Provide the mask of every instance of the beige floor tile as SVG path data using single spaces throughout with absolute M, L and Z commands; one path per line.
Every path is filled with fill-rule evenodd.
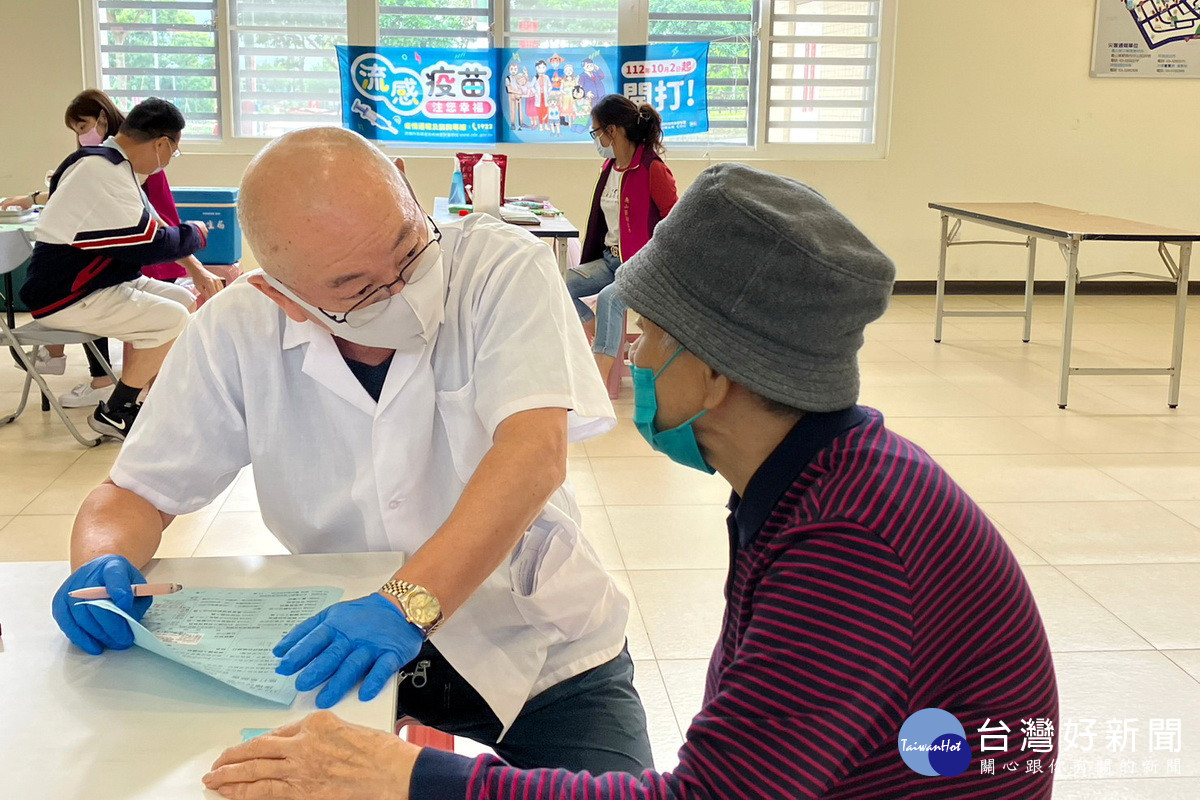
M 1041 454 L 1065 452 L 1065 448 L 1030 430 L 1024 423 L 1002 417 L 959 417 L 951 419 L 935 417 L 888 417 L 888 424 L 891 429 L 914 442 L 934 456 L 953 454 Z
M 1023 566 L 1042 565 L 1047 565 L 1048 562 L 1022 541 L 1000 526 L 997 526 L 1002 538 L 1012 551 L 1019 565 Z
M 53 561 L 68 560 L 70 555 L 70 537 L 75 515 L 20 515 L 13 518 L 0 531 L 0 561 Z
M 1149 499 L 1157 501 L 1200 500 L 1200 454 L 1193 453 L 1173 454 L 1146 453 L 1142 454 L 1091 454 L 1082 456 L 1089 464 Z
M 1151 453 L 1200 452 L 1200 438 L 1195 438 L 1178 429 L 1148 417 L 1060 417 L 1026 418 L 1021 424 L 1072 453 Z
M 988 503 L 983 506 L 988 515 L 1051 564 L 1108 564 L 1166 562 L 1200 562 L 1200 529 L 1194 526 L 1200 519 L 1200 503 L 1196 504 L 1197 517 L 1190 525 L 1185 515 L 1148 501 L 1104 502 Z
M 896 386 L 903 387 L 931 387 L 936 388 L 943 385 L 943 381 L 924 365 L 911 362 L 880 362 L 862 370 L 860 375 L 864 391 Z
M 201 556 L 260 555 L 286 554 L 287 550 L 269 531 L 258 512 L 230 512 L 216 514 L 192 555 Z
M 637 570 L 627 572 L 640 606 L 655 656 L 659 659 L 696 659 L 709 658 L 717 641 L 724 607 L 723 589 L 726 572 L 722 570 L 662 570 L 648 571 Z
M 702 707 L 709 661 L 708 659 L 662 659 L 658 663 L 679 726 L 685 737 L 692 720 Z
M 1061 574 L 1056 568 L 1049 566 L 1029 566 L 1022 569 L 1033 592 L 1054 652 L 1133 650 L 1152 649 L 1151 645 L 1098 602 Z
M 1133 500 L 1142 499 L 1136 492 L 1074 455 L 949 455 L 937 458 L 939 462 L 976 502 L 1088 501 L 1099 500 Z
M 608 513 L 604 506 L 581 506 L 582 532 L 599 557 L 602 565 L 608 570 L 624 570 L 625 566 L 618 544 L 614 536 Z
M 697 506 L 617 506 L 608 506 L 608 516 L 626 568 L 633 570 L 660 569 L 725 569 L 729 559 L 728 535 L 725 520 L 729 513 L 724 506 L 713 505 Z
M 197 548 L 217 514 L 207 510 L 176 517 L 164 531 L 161 542 L 155 554 L 156 558 L 181 558 L 193 556 Z M 225 555 L 222 553 L 211 553 L 211 555 Z
M 1200 776 L 1200 747 L 1193 746 L 1194 731 L 1200 730 L 1200 684 L 1160 651 L 1062 653 L 1054 655 L 1060 699 L 1060 759 L 1066 768 L 1057 782 L 1061 785 L 1092 782 L 1078 779 L 1099 777 L 1104 758 L 1109 760 L 1110 776 L 1118 777 L 1121 759 L 1133 757 L 1139 770 L 1145 759 L 1158 763 L 1158 775 L 1167 776 L 1168 761 L 1179 758 L 1179 774 L 1190 779 Z M 1149 752 L 1149 727 L 1152 719 L 1179 719 L 1182 730 L 1182 752 Z M 1108 750 L 1108 720 L 1130 720 L 1127 727 L 1138 730 L 1132 738 L 1137 753 Z M 1083 750 L 1087 743 L 1086 737 L 1076 737 L 1072 748 L 1069 730 L 1085 730 L 1088 720 L 1094 720 L 1091 729 L 1096 734 L 1091 751 Z M 1083 774 L 1075 773 L 1077 761 L 1087 768 Z
M 568 463 L 568 480 L 574 491 L 577 502 L 582 506 L 589 505 L 603 505 L 604 501 L 599 490 L 589 459 L 570 459 Z
M 583 445 L 589 458 L 610 457 L 654 457 L 660 459 L 667 458 L 652 449 L 635 427 L 631 418 L 619 417 L 617 426 L 611 431 L 603 436 L 587 440 Z
M 1200 529 L 1200 501 L 1159 501 L 1158 505 L 1179 517 L 1192 526 Z
M 1192 650 L 1162 650 L 1163 654 L 1169 658 L 1181 668 L 1200 683 L 1200 649 L 1194 649 Z
M 674 714 L 671 701 L 656 662 L 649 660 L 635 662 L 634 686 L 640 696 L 647 715 L 648 730 L 655 762 L 654 767 L 659 772 L 672 770 L 679 763 L 677 754 L 684 741 Z
M 1056 780 L 1053 794 L 1054 800 L 1193 800 L 1200 796 L 1200 778 L 1171 778 L 1160 777 L 1102 780 Z M 1165 757 L 1156 760 L 1165 762 Z
M 1063 574 L 1143 638 L 1159 649 L 1200 649 L 1200 564 L 1147 564 L 1143 565 L 1106 565 L 1057 567 Z
M 259 506 L 253 474 L 251 467 L 245 467 L 231 485 L 223 503 L 219 507 L 220 513 L 231 512 L 258 512 Z
M 710 475 L 674 463 L 666 459 L 651 457 L 631 458 L 590 458 L 595 479 L 604 503 L 608 505 L 693 505 L 726 503 L 729 497 L 730 487 L 720 476 Z
M 865 386 L 860 396 L 860 403 L 878 409 L 889 419 L 904 417 L 1000 417 L 1002 412 L 966 391 L 955 387 L 943 380 L 941 386 Z
M 22 515 L 35 515 L 76 513 L 89 494 L 99 486 L 94 482 L 73 482 L 60 479 L 50 485 L 22 510 Z
M 0 514 L 12 515 L 21 513 L 25 508 L 54 482 L 55 478 L 46 476 L 33 476 L 25 477 L 9 476 L 0 479 Z
M 654 660 L 655 656 L 649 638 L 642 612 L 627 572 L 623 571 L 610 570 L 610 574 L 617 585 L 629 600 L 630 606 L 629 620 L 626 631 L 629 652 L 634 661 Z

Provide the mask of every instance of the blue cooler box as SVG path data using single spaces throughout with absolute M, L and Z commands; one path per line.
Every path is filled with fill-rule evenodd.
M 195 254 L 203 264 L 232 264 L 240 260 L 242 252 L 242 239 L 236 213 L 238 191 L 237 187 L 171 187 L 181 221 L 203 222 L 209 230 L 207 246 Z

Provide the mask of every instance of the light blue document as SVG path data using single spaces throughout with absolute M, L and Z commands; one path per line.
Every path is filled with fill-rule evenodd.
M 275 674 L 279 660 L 270 651 L 293 627 L 340 599 L 344 590 L 332 587 L 306 587 L 289 589 L 185 589 L 174 594 L 155 597 L 153 605 L 139 624 L 106 599 L 86 602 L 118 614 L 130 621 L 136 645 L 209 676 L 246 693 L 288 706 L 296 697 L 294 678 Z

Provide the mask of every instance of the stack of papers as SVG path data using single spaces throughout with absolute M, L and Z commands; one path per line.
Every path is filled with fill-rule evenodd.
M 536 226 L 541 224 L 540 218 L 527 208 L 514 205 L 505 205 L 500 208 L 500 216 L 503 221 L 514 225 Z
M 88 603 L 123 616 L 130 622 L 136 645 L 254 696 L 290 706 L 297 694 L 293 678 L 274 673 L 279 661 L 272 653 L 273 647 L 295 626 L 340 599 L 343 589 L 330 587 L 263 590 L 227 589 L 186 589 L 175 594 L 157 597 L 140 624 L 107 600 L 88 601 Z
M 8 208 L 10 209 L 0 209 L 0 223 L 5 224 L 20 224 L 34 220 L 36 217 L 36 212 L 32 209 Z

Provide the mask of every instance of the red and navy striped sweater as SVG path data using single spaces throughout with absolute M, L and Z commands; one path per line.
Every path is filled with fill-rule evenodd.
M 204 248 L 208 231 L 203 224 L 188 222 L 174 227 L 163 224 L 146 200 L 131 165 L 119 149 L 108 144 L 77 149 L 58 168 L 50 182 L 50 197 L 35 226 L 35 246 L 21 298 L 36 319 L 66 308 L 98 290 L 139 278 L 142 267 L 177 260 Z
M 411 798 L 470 798 L 474 800 L 603 800 L 789 798 L 887 798 L 1027 800 L 1050 797 L 1057 746 L 1058 700 L 1051 653 L 1035 601 L 1013 555 L 981 510 L 922 449 L 887 430 L 878 411 L 855 408 L 805 417 L 755 475 L 730 519 L 732 560 L 723 629 L 711 661 L 703 707 L 690 726 L 677 768 L 671 773 L 589 775 L 558 770 L 516 770 L 489 756 L 472 760 L 425 749 L 418 758 L 411 785 Z M 965 772 L 953 777 L 920 775 L 905 764 L 897 748 L 900 728 L 909 716 L 930 706 L 948 711 L 961 722 L 973 754 Z

